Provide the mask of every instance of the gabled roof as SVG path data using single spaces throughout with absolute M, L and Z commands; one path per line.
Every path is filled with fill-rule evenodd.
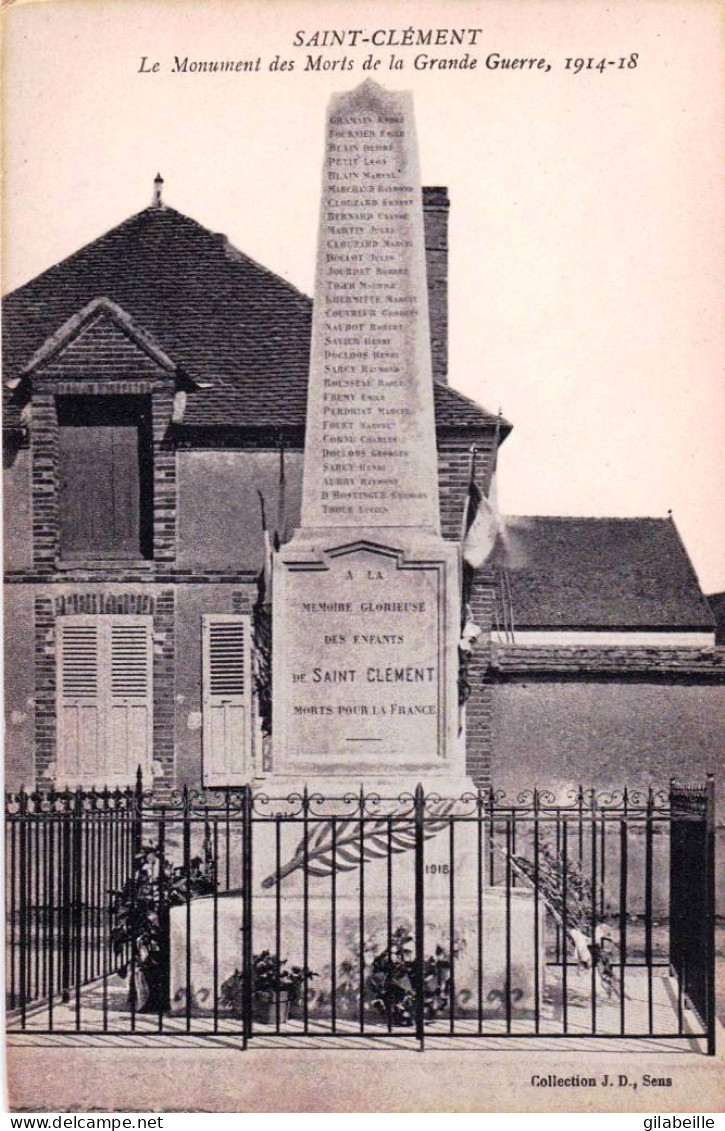
M 515 628 L 618 628 L 714 630 L 713 617 L 673 521 L 669 518 L 608 518 L 529 516 L 510 516 L 505 520 L 509 538 L 508 572 Z
M 216 234 L 171 208 L 153 206 L 142 211 L 6 297 L 3 306 L 5 425 L 19 425 L 22 402 L 16 383 L 38 349 L 82 309 L 102 297 L 123 310 L 141 332 L 150 338 L 181 374 L 207 387 L 188 391 L 183 425 L 193 427 L 303 427 L 305 419 L 312 311 L 312 301 L 292 285 L 232 247 L 224 236 Z M 435 385 L 436 420 L 440 427 L 493 426 L 496 418 L 448 386 Z M 502 436 L 511 429 L 504 421 Z
M 123 334 L 135 344 L 159 366 L 172 374 L 176 369 L 175 364 L 154 341 L 150 335 L 137 326 L 131 317 L 116 304 L 102 297 L 93 300 L 66 322 L 40 346 L 24 367 L 22 375 L 41 370 L 59 353 L 68 347 L 87 327 L 102 318 L 107 318 L 117 326 Z

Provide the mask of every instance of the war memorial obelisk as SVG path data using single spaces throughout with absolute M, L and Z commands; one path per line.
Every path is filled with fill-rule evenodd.
M 327 117 L 308 398 L 301 527 L 275 557 L 273 571 L 273 702 L 272 779 L 322 788 L 324 782 L 396 790 L 424 782 L 427 788 L 461 789 L 466 783 L 463 744 L 458 733 L 457 668 L 460 611 L 459 548 L 441 537 L 421 189 L 411 96 L 366 83 L 332 98 Z
M 523 1008 L 531 1004 L 535 907 L 529 891 L 482 887 L 476 822 L 457 822 L 454 850 L 452 826 L 431 824 L 430 818 L 457 805 L 470 815 L 475 798 L 465 772 L 464 742 L 458 732 L 457 663 L 460 621 L 459 547 L 441 537 L 421 197 L 411 97 L 368 83 L 333 98 L 328 111 L 307 415 L 301 526 L 273 560 L 273 753 L 259 810 L 270 802 L 281 821 L 256 821 L 252 857 L 255 953 L 268 949 L 317 972 L 307 1000 L 311 1018 L 330 1017 L 330 1001 L 354 972 L 349 1008 L 360 1018 L 363 943 L 387 938 L 394 925 L 412 929 L 414 906 L 413 841 L 389 851 L 359 848 L 365 836 L 381 839 L 376 814 L 399 814 L 397 838 L 410 833 L 411 793 L 419 782 L 426 791 L 425 945 L 450 947 L 453 927 L 462 940 L 480 938 L 487 965 L 481 982 L 473 942 L 456 959 L 456 984 L 462 1004 L 477 992 L 488 1003 L 501 1001 L 507 977 Z M 197 901 L 191 937 L 211 937 L 215 914 L 219 946 L 216 971 L 203 945 L 188 953 L 185 910 L 172 911 L 172 1000 L 181 1000 L 189 983 L 200 999 L 239 967 L 240 890 L 218 899 Z M 505 944 L 509 936 L 516 939 L 513 966 Z M 456 922 L 451 913 L 452 875 L 456 885 Z

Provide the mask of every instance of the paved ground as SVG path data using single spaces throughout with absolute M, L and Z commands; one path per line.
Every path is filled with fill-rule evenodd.
M 430 1040 L 436 1047 L 504 1049 L 520 1037 L 530 1050 L 552 1049 L 564 1040 L 580 1050 L 595 1050 L 599 1041 L 591 1036 L 594 1031 L 617 1052 L 668 1051 L 671 1044 L 681 1053 L 700 1054 L 705 1050 L 699 1020 L 677 997 L 676 986 L 665 968 L 656 969 L 649 978 L 641 966 L 626 969 L 625 996 L 606 997 L 599 989 L 593 993 L 590 973 L 569 968 L 565 993 L 562 970 L 548 967 L 538 1023 L 533 1012 L 514 1011 L 510 1026 L 501 1012 L 479 1018 L 465 1015 L 455 1019 L 455 1036 L 450 1035 L 450 1022 L 446 1019 L 427 1026 Z M 12 1043 L 26 1045 L 64 1042 L 68 1045 L 113 1044 L 128 1047 L 138 1037 L 147 1043 L 170 1046 L 213 1039 L 227 1047 L 241 1047 L 240 1022 L 226 1014 L 218 1017 L 216 1023 L 208 1011 L 197 1011 L 188 1019 L 184 1016 L 164 1016 L 161 1034 L 157 1015 L 131 1014 L 128 1008 L 128 986 L 117 976 L 85 987 L 76 1000 L 28 1010 L 22 1032 L 9 1035 Z M 280 1048 L 290 1044 L 344 1047 L 352 1036 L 358 1044 L 373 1048 L 381 1042 L 391 1048 L 402 1041 L 414 1049 L 417 1044 L 409 1031 L 400 1028 L 391 1037 L 384 1026 L 367 1020 L 365 1034 L 361 1034 L 357 1022 L 340 1020 L 335 1035 L 329 1018 L 312 1016 L 307 1034 L 299 1019 L 284 1022 L 277 1033 L 275 1025 L 255 1025 L 254 1044 Z M 17 1014 L 8 1024 L 14 1031 L 23 1025 Z M 689 1035 L 684 1039 L 670 1039 L 680 1033 Z
M 463 1048 L 430 1047 L 424 1052 L 381 1044 L 372 1049 L 349 1044 L 343 1050 L 322 1048 L 249 1049 L 219 1048 L 206 1041 L 199 1045 L 168 1048 L 30 1047 L 9 1049 L 10 1096 L 13 1110 L 97 1111 L 328 1112 L 408 1112 L 605 1111 L 679 1113 L 721 1112 L 725 1098 L 723 1060 L 676 1052 L 614 1052 L 605 1040 L 594 1050 L 579 1048 L 524 1049 L 473 1051 Z
M 333 1041 L 324 1037 L 298 1041 L 261 1036 L 244 1052 L 237 1036 L 174 1037 L 153 1035 L 42 1037 L 35 1033 L 8 1037 L 9 1087 L 13 1110 L 312 1112 L 601 1111 L 681 1113 L 722 1111 L 725 1100 L 725 1031 L 719 1026 L 717 1058 L 694 1054 L 695 1041 L 628 1041 L 586 1038 L 586 1024 L 578 1036 L 565 1040 L 542 1036 L 514 1041 L 491 1034 L 483 1039 L 431 1037 L 422 1056 L 411 1038 Z M 725 924 L 718 925 L 718 1012 L 725 1019 Z M 673 999 L 666 979 L 658 979 L 655 997 L 657 1019 L 673 1016 Z M 626 1017 L 635 1019 L 647 1011 L 646 998 L 634 995 Z M 574 1014 L 583 1023 L 591 1003 L 585 999 Z M 548 1018 L 552 1024 L 558 1021 L 553 997 Z

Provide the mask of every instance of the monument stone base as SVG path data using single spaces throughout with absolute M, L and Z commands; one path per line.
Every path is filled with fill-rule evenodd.
M 481 977 L 481 1012 L 488 1016 L 499 1015 L 505 1008 L 506 987 L 509 983 L 513 1013 L 533 1010 L 537 968 L 540 995 L 545 987 L 544 936 L 544 912 L 539 908 L 539 953 L 535 948 L 535 906 L 532 892 L 514 888 L 509 894 L 508 907 L 504 890 L 488 886 L 483 890 L 479 909 L 478 899 L 464 899 L 457 908 L 454 928 L 456 1017 L 476 1016 L 479 1009 L 479 972 Z M 214 1010 L 213 900 L 206 898 L 192 902 L 190 931 L 187 936 L 186 908 L 175 908 L 171 915 L 171 1012 L 185 1012 L 187 992 L 187 949 L 189 954 L 192 1010 L 197 1015 Z M 344 897 L 335 906 L 336 1016 L 359 1018 L 360 910 L 357 901 Z M 317 975 L 309 980 L 308 1009 L 310 1020 L 330 1017 L 332 980 L 331 907 L 329 900 L 313 897 L 307 901 L 307 967 Z M 242 900 L 238 895 L 222 896 L 217 903 L 217 997 L 224 981 L 242 967 Z M 299 895 L 285 896 L 279 954 L 289 967 L 304 965 L 304 902 Z M 388 945 L 387 905 L 378 897 L 365 906 L 363 946 L 365 970 L 369 970 L 376 955 L 385 953 Z M 438 945 L 449 955 L 450 925 L 447 901 L 433 898 L 425 906 L 425 957 L 434 956 Z M 276 951 L 277 916 L 274 898 L 254 900 L 253 952 Z M 397 900 L 391 930 L 402 929 L 412 938 L 408 945 L 412 954 L 413 916 L 412 899 Z M 507 916 L 511 947 L 506 946 Z M 366 1016 L 371 1004 L 365 1001 Z
M 275 555 L 273 579 L 274 703 L 272 761 L 267 788 L 299 788 L 301 781 L 323 793 L 364 789 L 388 796 L 411 790 L 420 782 L 427 788 L 457 794 L 470 788 L 465 771 L 465 749 L 459 726 L 457 683 L 460 624 L 459 548 L 430 529 L 360 528 L 335 530 L 311 529 L 300 531 Z

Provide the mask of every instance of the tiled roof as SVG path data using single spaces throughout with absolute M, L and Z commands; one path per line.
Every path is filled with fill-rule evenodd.
M 505 519 L 509 538 L 508 572 L 515 627 L 686 629 L 713 631 L 713 617 L 673 521 L 668 518 L 580 518 L 537 516 L 513 516 Z
M 560 677 L 568 675 L 581 676 L 610 674 L 635 676 L 644 674 L 666 676 L 669 682 L 673 677 L 692 678 L 725 682 L 725 651 L 714 647 L 633 646 L 524 646 L 493 644 L 491 665 L 493 669 L 504 674 L 545 673 Z
M 107 299 L 127 313 L 189 377 L 212 386 L 188 392 L 184 426 L 271 427 L 304 426 L 310 345 L 312 301 L 290 284 L 232 247 L 224 236 L 213 233 L 171 208 L 150 206 L 6 297 L 3 306 L 5 424 L 20 423 L 20 395 L 6 386 L 14 384 L 37 350 L 65 323 L 95 299 Z M 487 426 L 496 420 L 476 404 L 447 386 L 435 385 L 436 422 L 441 426 Z

